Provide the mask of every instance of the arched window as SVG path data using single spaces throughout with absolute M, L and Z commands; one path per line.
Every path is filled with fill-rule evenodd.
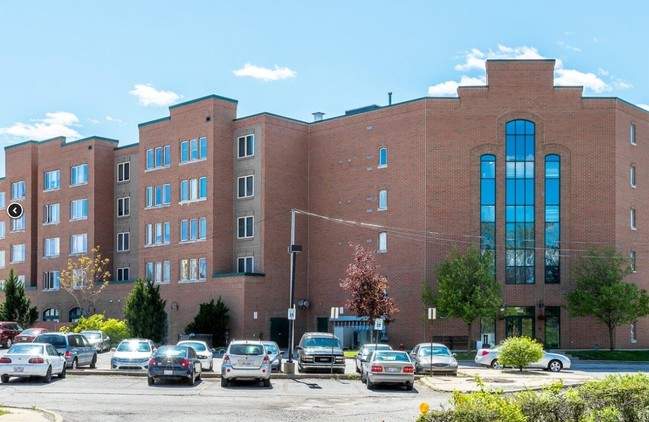
M 545 283 L 550 284 L 555 284 L 560 282 L 560 157 L 557 155 L 547 155 L 545 161 Z
M 516 120 L 506 123 L 506 182 L 505 189 L 506 205 L 505 210 L 506 236 L 505 253 L 506 251 L 505 280 L 506 284 L 531 284 L 535 283 L 534 265 L 535 239 L 534 225 L 535 221 L 535 187 L 534 169 L 535 161 L 535 125 L 532 121 Z
M 481 157 L 480 170 L 480 211 L 481 233 L 481 249 L 483 253 L 488 251 L 492 253 L 494 268 L 494 276 L 495 274 L 495 249 L 496 241 L 495 237 L 496 231 L 496 170 L 496 156 L 488 154 Z
M 75 307 L 69 310 L 69 322 L 77 322 L 82 315 L 81 309 L 79 307 Z
M 48 308 L 50 309 L 46 309 L 43 313 L 43 321 L 47 321 L 60 322 L 60 315 L 58 310 L 53 308 Z

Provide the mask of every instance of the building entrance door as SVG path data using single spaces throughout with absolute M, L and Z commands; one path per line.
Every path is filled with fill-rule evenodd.
M 270 336 L 270 340 L 274 341 L 278 344 L 280 348 L 284 348 L 288 347 L 289 331 L 289 322 L 288 318 L 276 317 L 278 318 L 271 318 Z
M 508 307 L 505 312 L 505 337 L 517 336 L 520 337 L 525 336 L 533 339 L 535 338 L 534 331 L 534 307 Z

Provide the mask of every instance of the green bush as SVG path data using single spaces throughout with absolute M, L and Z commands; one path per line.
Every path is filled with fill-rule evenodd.
M 642 373 L 631 375 L 623 375 L 609 376 L 604 379 L 587 382 L 578 388 L 581 396 L 588 404 L 590 408 L 596 411 L 603 411 L 607 408 L 614 408 L 618 411 L 624 421 L 640 421 L 649 419 L 649 376 Z M 610 411 L 604 412 L 608 415 Z
M 498 360 L 503 366 L 507 366 L 517 368 L 521 371 L 526 366 L 541 359 L 543 355 L 543 348 L 541 344 L 534 340 L 528 337 L 509 337 L 501 343 L 500 353 L 498 356 Z
M 95 314 L 88 317 L 80 317 L 77 322 L 73 324 L 72 332 L 79 333 L 83 331 L 96 330 L 102 330 L 102 327 L 105 321 L 104 320 L 105 318 L 103 314 Z
M 127 324 L 123 321 L 116 319 L 110 318 L 102 325 L 102 329 L 110 338 L 112 346 L 116 345 L 122 340 L 126 338 L 130 337 L 130 333 Z

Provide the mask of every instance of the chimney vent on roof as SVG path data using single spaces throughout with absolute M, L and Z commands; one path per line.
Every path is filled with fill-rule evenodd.
M 388 92 L 389 101 L 389 105 L 392 105 L 392 92 Z
M 326 113 L 320 112 L 316 112 L 312 113 L 314 117 L 314 121 L 322 121 L 325 114 Z

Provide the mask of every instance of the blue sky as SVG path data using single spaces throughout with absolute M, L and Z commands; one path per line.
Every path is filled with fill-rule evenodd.
M 326 118 L 341 115 L 347 110 L 372 104 L 387 105 L 389 90 L 395 103 L 426 96 L 455 96 L 457 85 L 484 85 L 484 60 L 488 58 L 557 58 L 555 85 L 582 85 L 586 96 L 618 97 L 649 110 L 649 58 L 646 33 L 649 3 L 643 0 L 522 2 L 518 1 L 323 1 L 117 1 L 18 1 L 0 0 L 0 175 L 4 175 L 4 147 L 27 140 L 40 140 L 62 135 L 72 140 L 96 135 L 116 139 L 124 146 L 138 141 L 137 124 L 169 115 L 167 106 L 212 94 L 238 99 L 238 117 L 265 111 L 312 122 L 312 112 L 323 111 Z

